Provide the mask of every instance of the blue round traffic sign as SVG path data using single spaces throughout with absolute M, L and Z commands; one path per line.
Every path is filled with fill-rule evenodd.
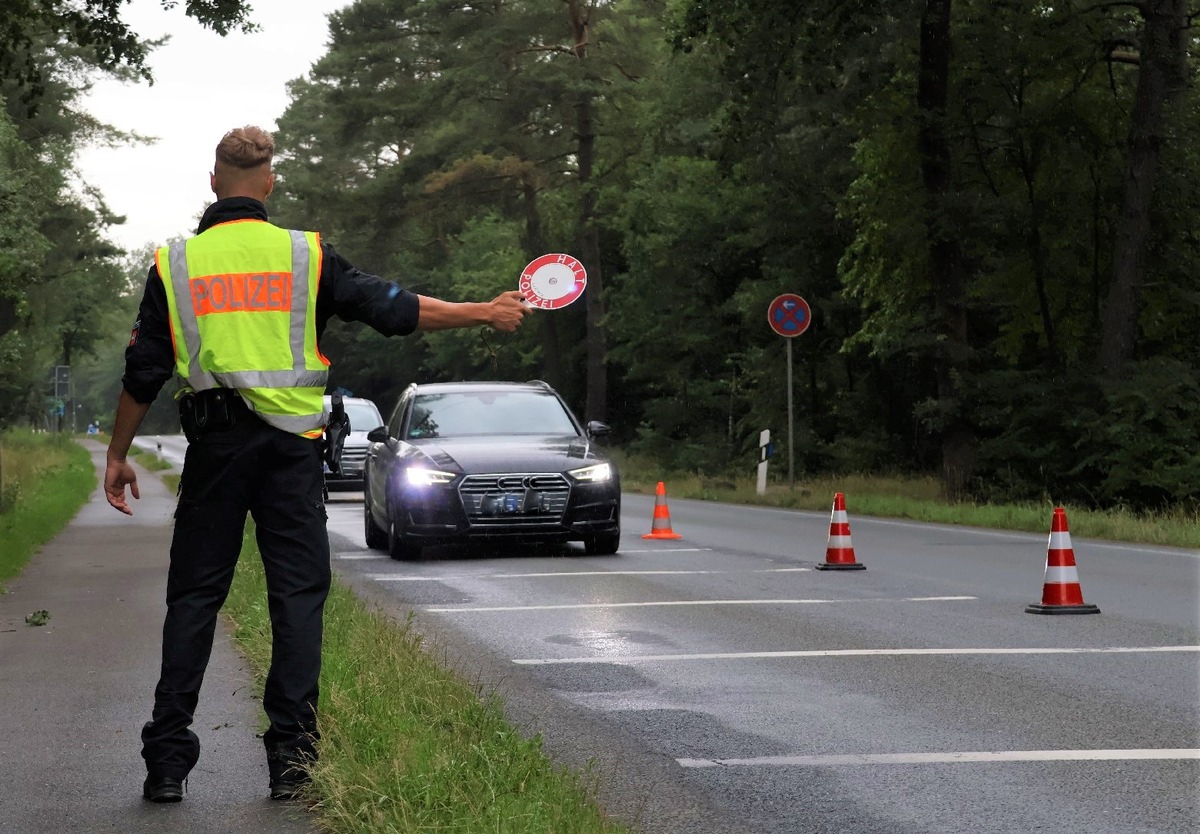
M 779 335 L 790 338 L 797 336 L 806 331 L 811 323 L 811 311 L 807 302 L 801 296 L 791 293 L 785 293 L 776 297 L 768 307 L 768 321 L 772 329 Z

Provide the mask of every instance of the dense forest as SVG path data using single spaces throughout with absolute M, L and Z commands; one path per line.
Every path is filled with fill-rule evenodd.
M 329 47 L 289 89 L 290 105 L 278 123 L 274 222 L 318 231 L 355 265 L 439 298 L 476 301 L 516 287 L 522 266 L 545 252 L 569 252 L 588 269 L 585 298 L 561 311 L 539 311 L 510 339 L 470 330 L 386 340 L 359 324 L 334 322 L 321 345 L 334 362 L 332 384 L 387 406 L 409 382 L 492 378 L 547 379 L 587 418 L 610 422 L 623 448 L 670 466 L 710 473 L 753 470 L 760 429 L 787 437 L 787 341 L 768 327 L 767 305 L 782 292 L 801 294 L 812 309 L 812 327 L 793 340 L 794 459 L 802 472 L 936 472 L 950 498 L 1001 500 L 1040 498 L 1139 509 L 1200 504 L 1200 106 L 1196 81 L 1198 0 L 1032 2 L 1015 0 L 357 0 L 329 18 Z M 140 297 L 150 252 L 122 252 L 106 241 L 116 218 L 72 168 L 83 143 L 129 141 L 79 108 L 81 91 L 103 72 L 144 84 L 147 44 L 120 23 L 121 0 L 76 7 L 62 0 L 18 0 L 0 12 L 0 423 L 46 423 L 47 372 L 58 363 L 75 369 L 74 410 L 108 416 L 120 381 L 122 344 Z M 218 31 L 254 25 L 246 0 L 188 2 L 188 12 Z M 151 428 L 173 431 L 167 393 Z

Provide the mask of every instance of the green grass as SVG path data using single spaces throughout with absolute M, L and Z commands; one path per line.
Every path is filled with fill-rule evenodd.
M 174 466 L 168 461 L 161 459 L 156 452 L 142 449 L 133 446 L 129 451 L 127 457 L 135 461 L 138 465 L 147 470 L 152 472 L 169 470 Z
M 35 434 L 27 431 L 11 430 L 0 435 L 0 583 L 16 576 L 41 546 L 50 540 L 67 525 L 97 486 L 97 478 L 88 451 L 66 435 Z
M 643 460 L 625 457 L 619 459 L 623 490 L 653 494 L 659 481 L 664 483 L 668 497 L 686 498 L 829 512 L 835 492 L 844 494 L 849 516 L 859 515 L 913 519 L 918 521 L 1048 533 L 1054 506 L 1065 506 L 1072 535 L 1117 541 L 1184 547 L 1200 547 L 1200 510 L 1184 509 L 1139 514 L 1125 510 L 1099 511 L 1046 501 L 1007 505 L 947 502 L 937 479 L 869 476 L 800 476 L 793 487 L 785 483 L 769 482 L 766 495 L 758 496 L 754 476 L 705 478 L 694 473 L 664 471 Z
M 313 799 L 323 827 L 333 832 L 421 832 L 519 834 L 617 834 L 628 830 L 606 819 L 594 801 L 585 775 L 554 765 L 542 750 L 540 739 L 524 737 L 505 720 L 500 701 L 450 673 L 426 653 L 409 623 L 396 623 L 335 581 L 327 607 L 320 711 L 321 759 L 313 769 Z M 269 662 L 270 628 L 265 599 L 265 581 L 257 547 L 248 533 L 225 612 L 235 624 L 235 637 L 261 679 Z

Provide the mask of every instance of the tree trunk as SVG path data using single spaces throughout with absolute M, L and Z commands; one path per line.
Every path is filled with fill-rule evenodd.
M 921 17 L 917 102 L 920 119 L 918 149 L 926 202 L 926 219 L 935 326 L 940 337 L 934 360 L 941 424 L 942 476 L 948 498 L 961 499 L 973 470 L 975 440 L 963 416 L 960 383 L 969 358 L 966 307 L 966 279 L 961 248 L 953 231 L 948 229 L 950 213 L 945 202 L 952 186 L 950 145 L 946 123 L 949 83 L 951 0 L 926 0 Z
M 579 102 L 579 131 L 578 158 L 581 193 L 580 218 L 580 230 L 581 260 L 587 271 L 587 288 L 585 292 L 587 341 L 586 420 L 605 420 L 607 391 L 606 367 L 607 335 L 602 323 L 605 312 L 603 300 L 603 275 L 600 259 L 599 237 L 595 220 L 596 191 L 591 179 L 594 160 L 595 135 L 591 112 L 592 104 L 590 93 L 582 93 Z
M 17 320 L 17 299 L 0 296 L 0 337 L 16 326 Z
M 1144 281 L 1144 258 L 1150 236 L 1155 184 L 1161 148 L 1165 138 L 1164 113 L 1168 102 L 1183 88 L 1186 75 L 1185 58 L 1186 15 L 1185 0 L 1147 0 L 1139 6 L 1144 19 L 1137 86 L 1127 142 L 1128 154 L 1113 260 L 1113 273 L 1104 314 L 1100 351 L 1101 370 L 1108 377 L 1118 377 L 1124 364 L 1134 358 L 1137 338 L 1141 291 Z
M 545 380 L 558 391 L 563 387 L 563 366 L 556 317 L 552 315 L 537 316 L 539 323 L 539 335 L 542 347 L 543 369 Z M 537 202 L 537 189 L 530 176 L 522 179 L 522 189 L 525 217 L 525 236 L 524 244 L 526 255 L 530 261 L 547 253 Z
M 1036 191 L 1036 163 L 1033 154 L 1028 154 L 1023 145 L 1020 152 L 1020 167 L 1025 184 L 1029 210 L 1029 225 L 1026 237 L 1026 243 L 1033 270 L 1034 284 L 1047 352 L 1047 364 L 1052 369 L 1059 368 L 1060 358 L 1047 286 L 1047 257 L 1041 234 L 1043 214 L 1041 202 Z
M 584 86 L 577 98 L 577 158 L 580 194 L 579 231 L 581 252 L 579 258 L 587 272 L 587 288 L 585 292 L 587 344 L 585 420 L 605 420 L 607 388 L 606 372 L 607 334 L 602 323 L 605 312 L 603 301 L 603 274 L 600 261 L 599 235 L 596 225 L 596 189 L 592 179 L 595 157 L 595 128 L 593 114 L 593 94 Z M 579 61 L 586 61 L 590 23 L 583 3 L 578 0 L 567 0 L 574 40 L 573 52 Z M 580 75 L 583 79 L 587 74 L 581 70 Z

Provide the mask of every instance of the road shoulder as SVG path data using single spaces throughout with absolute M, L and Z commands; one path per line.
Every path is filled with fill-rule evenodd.
M 299 804 L 271 802 L 267 794 L 268 774 L 260 738 L 261 713 L 247 662 L 236 652 L 226 623 L 221 622 L 193 727 L 202 740 L 201 760 L 191 776 L 183 804 L 156 806 L 141 799 L 144 766 L 140 756 L 139 730 L 149 716 L 158 669 L 164 593 L 174 497 L 155 474 L 139 468 L 140 500 L 130 502 L 135 514 L 131 519 L 109 508 L 99 487 L 71 523 L 33 558 L 0 598 L 0 704 L 0 834 L 57 834 L 68 831 L 171 831 L 180 834 L 248 834 L 269 831 L 285 834 L 311 834 L 317 829 Z M 102 476 L 105 447 L 95 441 L 85 440 L 94 464 Z M 26 625 L 24 616 L 43 609 L 50 614 L 45 626 Z

